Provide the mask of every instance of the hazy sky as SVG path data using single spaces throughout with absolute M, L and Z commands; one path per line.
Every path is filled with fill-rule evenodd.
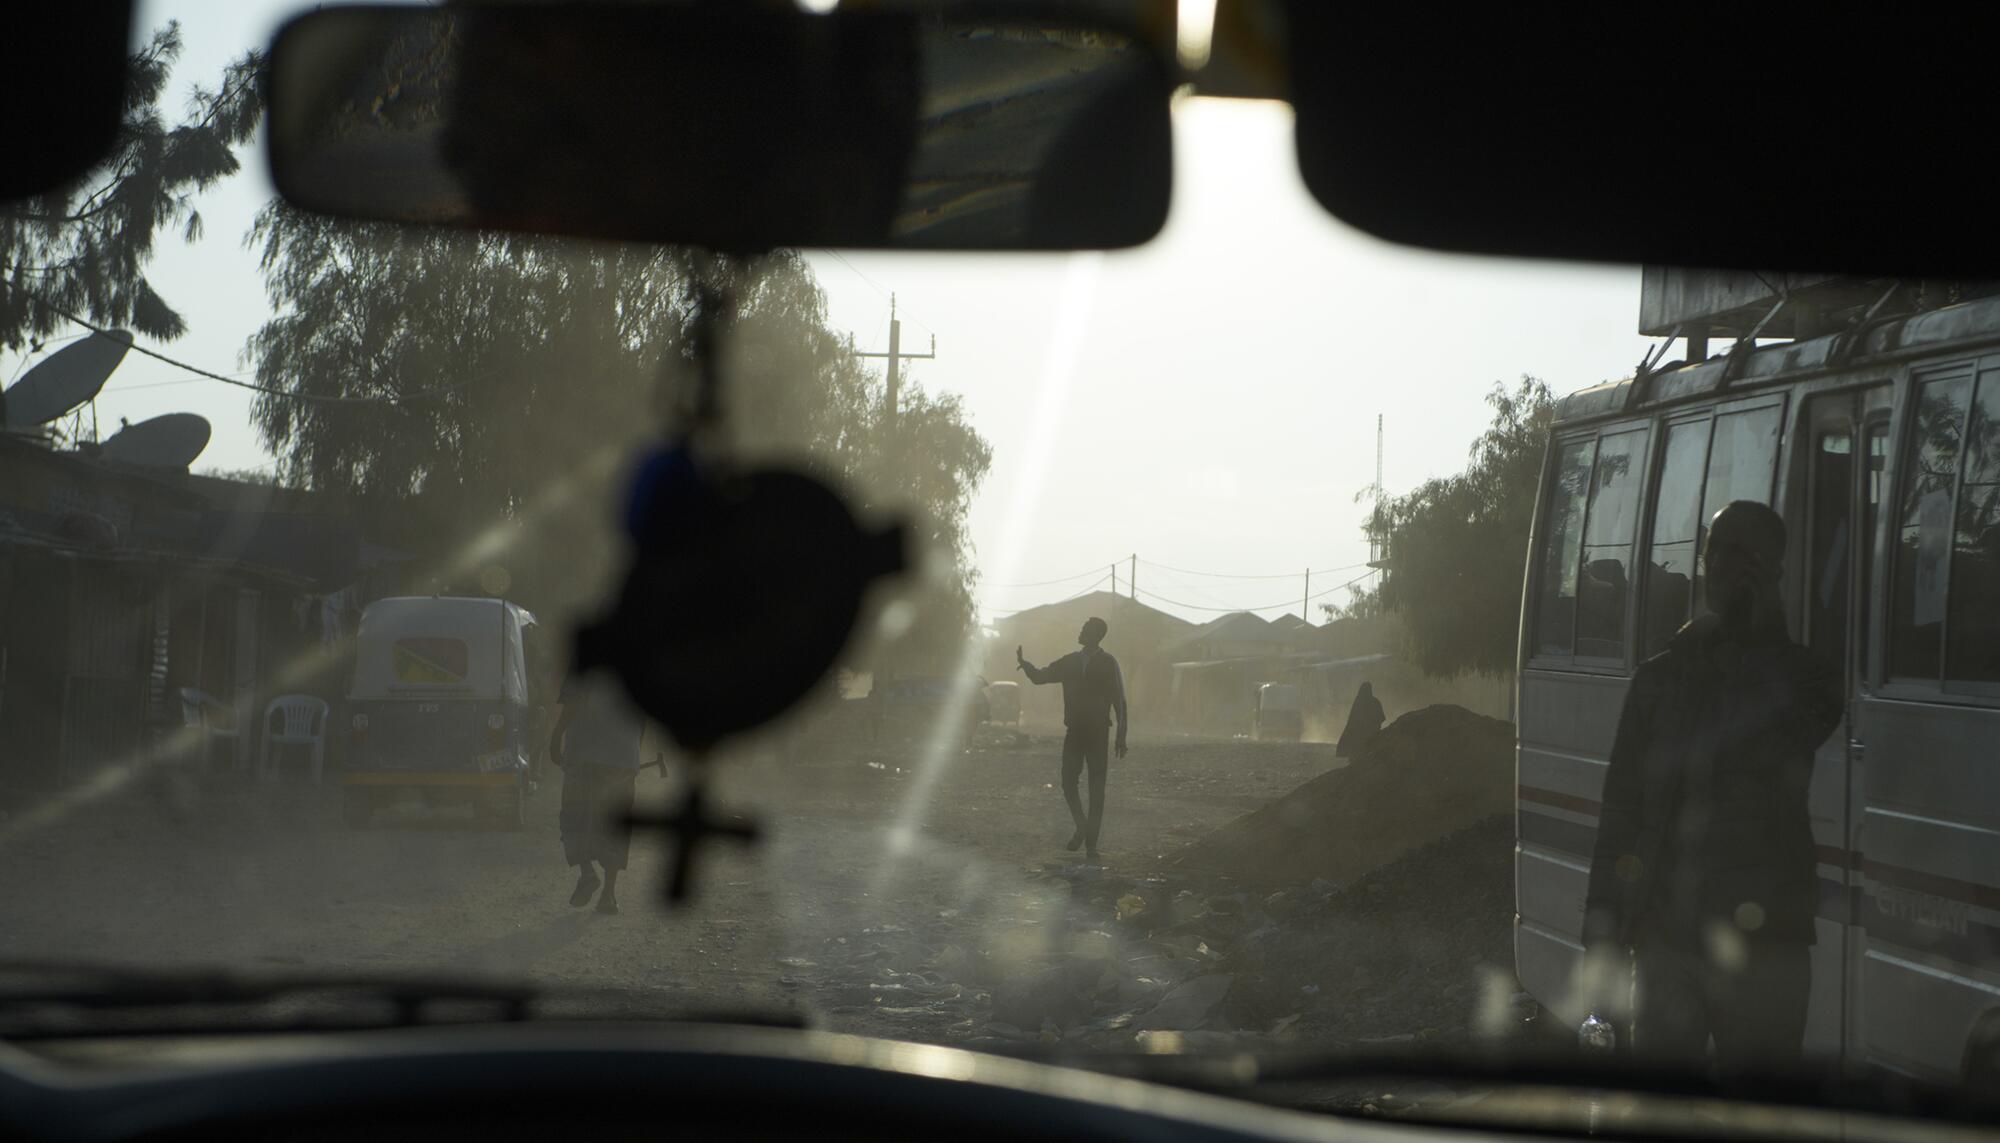
M 995 459 L 970 516 L 979 565 L 991 585 L 1086 575 L 1047 587 L 984 587 L 981 606 L 989 616 L 1085 591 L 1117 559 L 1122 592 L 1128 555 L 1139 554 L 1141 598 L 1199 621 L 1227 608 L 1272 604 L 1265 616 L 1298 610 L 1304 570 L 1312 566 L 1315 593 L 1353 578 L 1366 554 L 1354 494 L 1374 479 L 1376 414 L 1386 416 L 1385 483 L 1392 493 L 1458 468 L 1490 413 L 1481 398 L 1492 383 L 1533 373 L 1561 393 L 1629 373 L 1648 344 L 1636 335 L 1638 270 L 1441 256 L 1391 247 L 1341 225 L 1304 194 L 1292 154 L 1290 111 L 1279 105 L 1191 100 L 1177 112 L 1178 173 L 1169 230 L 1145 249 L 1102 256 L 811 254 L 835 323 L 869 349 L 886 348 L 889 289 L 903 306 L 905 347 L 922 349 L 935 333 L 938 359 L 908 367 L 924 387 L 961 395 Z M 241 173 L 200 200 L 207 236 L 192 246 L 164 236 L 150 278 L 192 327 L 165 351 L 221 373 L 243 372 L 242 345 L 269 315 L 253 253 L 241 244 L 252 215 L 273 193 L 258 150 Z M 250 394 L 132 355 L 96 402 L 101 432 L 165 412 L 196 411 L 214 422 L 214 439 L 196 467 L 268 467 L 272 462 L 248 421 Z M 178 17 L 186 42 L 169 109 L 302 5 L 264 0 L 147 0 L 138 6 L 142 30 Z M 1223 579 L 1167 571 L 1144 562 L 1197 571 L 1289 578 Z M 0 377 L 12 375 L 19 358 L 4 358 Z

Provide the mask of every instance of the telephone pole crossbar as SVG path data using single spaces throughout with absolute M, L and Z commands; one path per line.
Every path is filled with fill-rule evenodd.
M 900 319 L 896 317 L 895 295 L 891 293 L 891 315 L 888 352 L 884 353 L 872 352 L 858 352 L 857 356 L 865 358 L 882 358 L 887 360 L 886 375 L 886 415 L 892 425 L 898 415 L 900 382 L 900 362 L 908 360 L 927 360 L 936 358 L 935 334 L 930 335 L 930 352 L 921 354 L 902 352 L 900 346 Z

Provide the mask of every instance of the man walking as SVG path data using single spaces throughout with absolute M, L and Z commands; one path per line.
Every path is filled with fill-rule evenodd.
M 569 904 L 580 907 L 589 903 L 602 884 L 596 912 L 603 914 L 619 912 L 615 891 L 618 874 L 626 867 L 631 837 L 622 820 L 632 811 L 636 776 L 641 764 L 644 723 L 614 681 L 603 675 L 567 678 L 560 695 L 561 711 L 550 737 L 549 758 L 563 773 L 559 821 L 566 862 L 580 871 Z
M 1584 935 L 1589 972 L 1621 975 L 1625 956 L 1631 956 L 1630 1051 L 1669 1063 L 1700 1065 L 1713 1038 L 1715 1065 L 1724 1076 L 1750 1074 L 1797 1061 L 1802 1049 L 1817 896 L 1816 858 L 1807 801 L 1815 749 L 1840 722 L 1844 702 L 1836 673 L 1788 635 L 1780 595 L 1787 534 L 1781 516 L 1763 504 L 1738 500 L 1714 515 L 1704 547 L 1708 614 L 1684 626 L 1663 652 L 1638 667 L 1624 704 L 1611 753 L 1586 900 Z
M 1028 662 L 1017 645 L 1017 665 L 1035 686 L 1058 682 L 1063 686 L 1065 731 L 1061 773 L 1063 791 L 1074 823 L 1074 832 L 1066 847 L 1071 851 L 1084 847 L 1089 861 L 1097 862 L 1108 767 L 1107 737 L 1113 715 L 1116 720 L 1115 752 L 1120 759 L 1127 755 L 1128 712 L 1122 674 L 1116 659 L 1100 647 L 1109 627 L 1102 618 L 1092 617 L 1086 620 L 1077 636 L 1081 648 L 1040 669 Z M 1089 804 L 1087 813 L 1079 796 L 1078 781 L 1087 766 L 1089 777 Z

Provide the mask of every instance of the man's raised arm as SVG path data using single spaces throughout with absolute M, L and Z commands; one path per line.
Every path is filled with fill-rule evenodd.
M 1017 645 L 1017 665 L 1033 685 L 1040 685 L 1061 681 L 1061 668 L 1068 657 L 1056 660 L 1046 667 L 1039 668 L 1025 659 L 1021 647 Z

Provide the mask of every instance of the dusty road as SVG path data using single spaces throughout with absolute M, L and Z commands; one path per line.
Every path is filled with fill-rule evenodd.
M 1062 847 L 1070 828 L 1057 783 L 1056 738 L 984 731 L 925 775 L 921 743 L 874 745 L 850 735 L 820 735 L 785 759 L 770 751 L 719 766 L 715 801 L 760 818 L 768 839 L 752 851 L 717 845 L 704 853 L 695 903 L 672 911 L 660 906 L 662 842 L 638 838 L 618 917 L 567 906 L 572 873 L 561 861 L 552 785 L 533 798 L 524 831 L 498 832 L 457 811 L 398 805 L 362 831 L 341 825 L 335 789 L 212 780 L 179 811 L 139 783 L 64 810 L 16 811 L 0 821 L 0 957 L 272 969 L 491 974 L 564 988 L 611 989 L 655 1008 L 803 1010 L 824 1027 L 941 1042 L 984 1044 L 1036 1038 L 1127 1046 L 1146 1034 L 1218 1039 L 1275 1035 L 1297 1024 L 1318 985 L 1284 983 L 1290 1001 L 1242 995 L 1224 1007 L 1243 949 L 1285 925 L 1260 913 L 1262 896 L 1177 880 L 1163 869 L 1163 856 L 1336 765 L 1329 746 L 1136 738 L 1130 758 L 1113 762 L 1102 871 L 1082 869 Z M 649 771 L 640 779 L 641 803 L 664 804 L 672 783 Z M 1348 1035 L 1398 1032 L 1404 1018 L 1392 1012 Z M 1293 913 L 1303 893 L 1329 900 L 1330 886 L 1300 887 L 1288 896 Z

